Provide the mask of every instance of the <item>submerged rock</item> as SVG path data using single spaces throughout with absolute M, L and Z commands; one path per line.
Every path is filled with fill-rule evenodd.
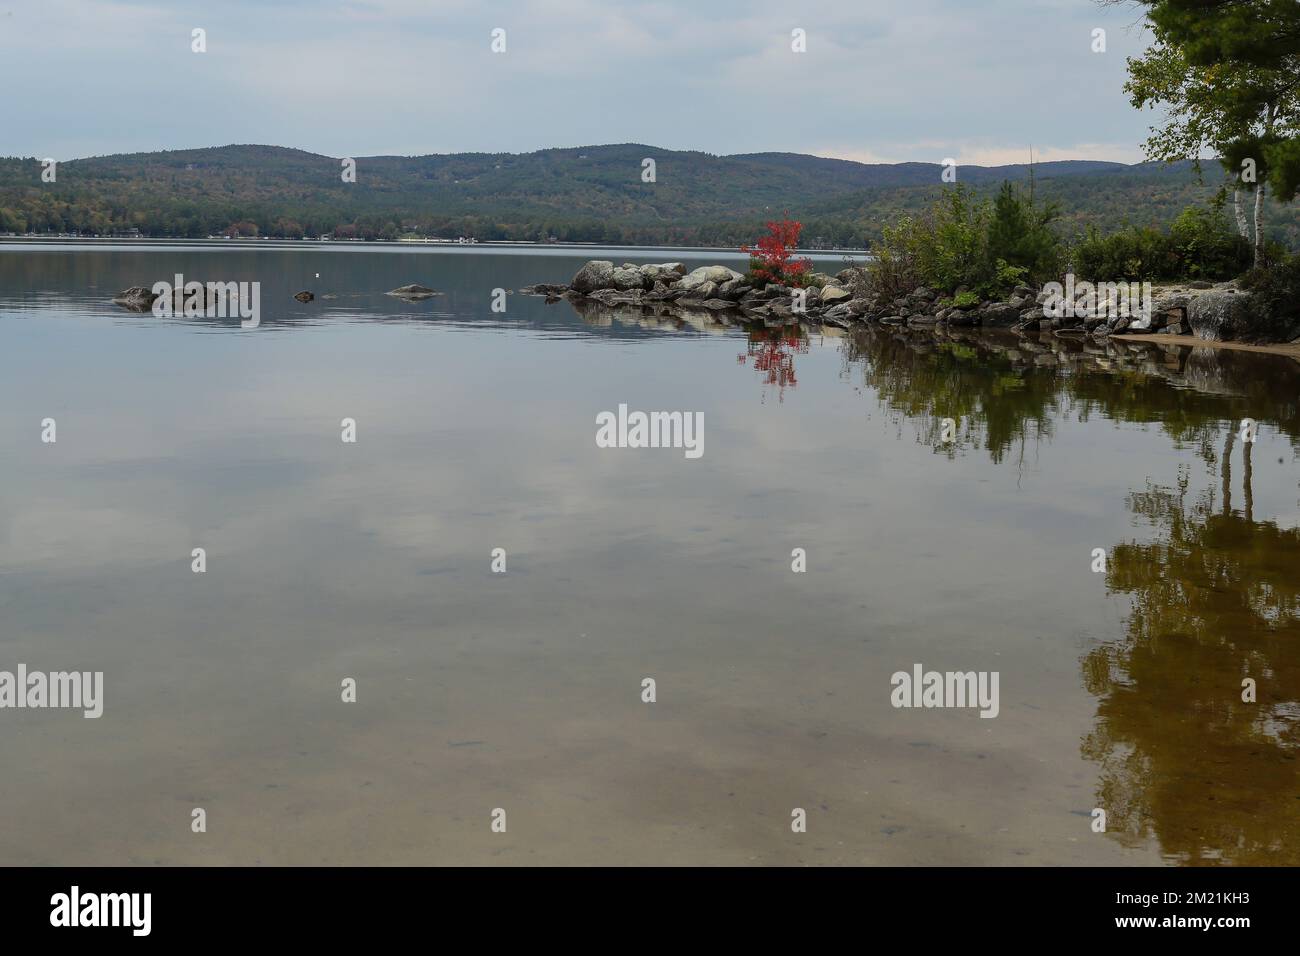
M 297 293 L 292 297 L 296 300 L 304 303 L 313 301 L 315 297 L 312 292 L 304 290 Z
M 436 290 L 417 284 L 409 284 L 390 291 L 385 294 L 405 299 L 416 300 L 425 299 L 440 294 Z
M 153 303 L 159 296 L 147 288 L 137 286 L 129 288 L 118 293 L 112 300 L 116 304 L 134 311 L 146 311 L 151 309 Z

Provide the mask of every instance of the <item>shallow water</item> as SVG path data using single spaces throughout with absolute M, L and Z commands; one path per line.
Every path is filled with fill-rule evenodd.
M 0 669 L 104 671 L 104 717 L 67 710 L 0 710 L 0 864 L 237 863 L 1295 864 L 1300 861 L 1300 363 L 1240 352 L 865 332 L 831 335 L 740 329 L 507 296 L 505 313 L 491 312 L 492 290 L 565 279 L 597 251 L 228 247 L 0 248 Z M 262 321 L 159 319 L 112 306 L 112 293 L 181 274 L 190 279 L 261 281 Z M 893 708 L 890 677 L 919 663 L 929 670 L 999 672 L 1000 710 Z M 704 450 L 596 448 L 595 416 L 618 408 L 703 412 Z M 414 305 L 381 294 L 412 281 L 446 293 Z M 1260 422 L 1253 445 L 1236 436 L 1241 418 Z M 342 418 L 357 420 L 357 443 L 340 441 Z M 807 811 L 807 833 L 791 833 L 792 808 Z M 57 420 L 57 443 L 41 443 L 43 418 Z M 207 549 L 207 572 L 190 571 L 194 547 Z M 793 548 L 807 550 L 807 573 L 791 572 Z M 491 572 L 493 548 L 506 550 L 507 573 Z M 190 831 L 195 807 L 207 811 L 207 833 Z M 507 811 L 507 833 L 491 832 L 493 809 Z M 1257 681 L 1257 702 L 1242 702 L 1242 679 Z M 340 682 L 356 680 L 357 702 L 341 701 Z M 1106 833 L 1092 832 L 1094 807 L 1106 810 Z M 958 422 L 956 440 L 942 441 L 942 418 Z M 641 701 L 645 677 L 656 680 L 656 702 Z M 682 259 L 671 251 L 614 260 Z

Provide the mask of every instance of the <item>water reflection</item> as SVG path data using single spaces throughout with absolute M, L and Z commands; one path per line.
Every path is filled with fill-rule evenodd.
M 1185 471 L 1174 488 L 1153 485 L 1128 497 L 1128 508 L 1152 529 L 1152 540 L 1123 542 L 1112 548 L 1107 575 L 1108 589 L 1132 597 L 1124 636 L 1090 650 L 1082 662 L 1085 685 L 1099 699 L 1096 728 L 1083 742 L 1083 754 L 1100 765 L 1097 803 L 1108 810 L 1108 833 L 1122 842 L 1155 838 L 1165 854 L 1181 863 L 1294 864 L 1300 860 L 1300 640 L 1300 531 L 1252 517 L 1251 443 L 1240 445 L 1242 510 L 1233 509 L 1232 438 L 1222 458 L 1222 485 L 1192 494 Z M 1248 677 L 1257 682 L 1257 702 L 1244 702 L 1242 681 Z
M 846 333 L 759 329 L 707 310 L 569 305 L 514 294 L 496 315 L 489 292 L 570 276 L 580 262 L 522 256 L 350 255 L 308 250 L 0 256 L 0 318 L 7 346 L 0 393 L 8 479 L 0 499 L 0 593 L 8 659 L 114 669 L 113 718 L 0 735 L 3 762 L 43 773 L 0 776 L 0 801 L 16 824 L 0 835 L 0 860 L 111 863 L 128 844 L 140 861 L 203 862 L 169 825 L 178 794 L 219 801 L 242 826 L 201 850 L 234 862 L 333 863 L 363 847 L 363 862 L 494 861 L 456 809 L 430 826 L 428 807 L 472 808 L 505 785 L 511 805 L 539 808 L 525 829 L 539 861 L 1009 863 L 1228 862 L 1296 862 L 1297 539 L 1296 436 L 1300 434 L 1300 366 L 1288 359 L 1195 348 L 873 328 Z M 998 721 L 900 713 L 872 691 L 904 659 L 1006 669 Z M 110 295 L 175 274 L 263 281 L 264 330 L 123 313 Z M 591 442 L 591 414 L 629 397 L 649 408 L 698 407 L 717 428 L 702 470 L 676 456 L 602 455 Z M 790 843 L 770 815 L 811 793 L 826 799 L 823 844 Z M 355 670 L 384 691 L 357 722 L 320 692 Z M 669 669 L 677 704 L 648 725 L 626 682 Z M 382 293 L 415 280 L 448 294 L 410 306 Z M 215 571 L 195 591 L 189 548 L 210 541 Z M 510 548 L 509 579 L 487 573 L 484 540 Z M 343 414 L 361 421 L 361 455 L 337 443 Z M 816 574 L 790 575 L 787 556 L 795 543 L 816 557 Z M 59 415 L 60 445 L 38 445 L 35 423 Z M 1261 422 L 1261 442 L 1243 446 L 1234 425 L 1246 416 Z M 1088 573 L 1088 552 L 1112 545 L 1107 575 Z M 1110 835 L 1088 834 L 1088 809 L 1108 809 Z M 961 421 L 957 442 L 940 441 L 941 418 Z M 1258 680 L 1258 704 L 1239 700 L 1245 676 Z M 735 827 L 714 826 L 722 794 Z
M 798 325 L 778 328 L 753 328 L 747 333 L 747 351 L 737 356 L 737 364 L 746 364 L 749 359 L 753 360 L 753 369 L 760 374 L 763 384 L 777 388 L 778 401 L 783 401 L 786 388 L 794 388 L 797 384 L 794 357 L 797 353 L 808 354 L 809 342 L 805 331 Z
M 943 453 L 982 448 L 995 462 L 1051 436 L 1054 420 L 1066 416 L 1085 422 L 1097 415 L 1118 422 L 1156 426 L 1180 446 L 1192 447 L 1207 461 L 1213 460 L 1225 423 L 1249 417 L 1286 435 L 1300 452 L 1300 364 L 1288 357 L 1200 347 L 1162 346 L 1116 338 L 1102 344 L 1085 340 L 953 331 L 949 333 L 868 327 L 857 331 L 845 342 L 845 373 L 860 377 L 898 421 L 909 420 L 916 424 L 919 439 Z M 951 416 L 960 426 L 956 442 L 940 442 L 940 419 Z
M 848 340 L 844 359 L 894 416 L 914 423 L 918 439 L 949 455 L 980 448 L 996 462 L 1052 436 L 1053 420 L 1096 417 L 1157 428 L 1175 448 L 1188 448 L 1203 464 L 1203 480 L 1183 458 L 1170 486 L 1149 480 L 1127 494 L 1126 505 L 1143 533 L 1108 550 L 1106 589 L 1126 603 L 1121 634 L 1092 647 L 1082 659 L 1083 686 L 1098 699 L 1094 726 L 1082 742 L 1082 755 L 1099 766 L 1095 805 L 1107 811 L 1107 835 L 1128 847 L 1154 842 L 1170 861 L 1186 864 L 1300 864 L 1300 531 L 1256 510 L 1256 445 L 1238 436 L 1239 420 L 1251 417 L 1297 447 L 1300 365 L 1290 359 L 1203 348 L 1165 348 L 1120 340 L 1101 343 L 864 329 Z M 938 420 L 955 417 L 963 428 L 951 446 L 940 442 Z M 1257 701 L 1242 701 L 1244 678 L 1257 682 Z

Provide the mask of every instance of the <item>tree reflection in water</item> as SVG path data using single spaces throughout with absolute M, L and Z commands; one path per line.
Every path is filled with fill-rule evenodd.
M 1082 753 L 1102 766 L 1096 804 L 1107 810 L 1107 832 L 1127 844 L 1155 838 L 1166 855 L 1182 863 L 1293 864 L 1300 862 L 1300 559 L 1300 531 L 1253 519 L 1249 443 L 1242 443 L 1244 510 L 1232 509 L 1231 436 L 1222 459 L 1222 484 L 1217 505 L 1211 488 L 1190 499 L 1186 471 L 1175 489 L 1153 486 L 1129 496 L 1129 509 L 1148 522 L 1154 535 L 1151 541 L 1121 543 L 1112 550 L 1107 569 L 1108 589 L 1132 597 L 1124 637 L 1095 647 L 1082 661 L 1086 688 L 1099 698 L 1096 729 L 1083 742 Z M 1257 702 L 1242 702 L 1244 678 L 1257 681 Z
M 752 358 L 754 370 L 760 373 L 764 385 L 777 387 L 778 401 L 783 401 L 785 388 L 794 388 L 797 384 L 794 362 L 795 354 L 806 354 L 809 350 L 809 341 L 802 327 L 796 325 L 779 328 L 757 328 L 749 330 L 747 338 L 747 352 L 737 355 L 737 362 L 742 365 Z
M 1160 348 L 1152 344 L 924 333 L 874 328 L 855 333 L 846 343 L 845 363 L 898 422 L 912 421 L 919 439 L 944 454 L 981 449 L 997 462 L 1028 445 L 1051 441 L 1053 423 L 1098 415 L 1116 422 L 1150 424 L 1203 462 L 1213 476 L 1206 489 L 1191 491 L 1191 467 L 1182 464 L 1174 488 L 1151 484 L 1129 493 L 1126 507 L 1150 528 L 1141 539 L 1120 543 L 1108 554 L 1107 589 L 1131 603 L 1121 636 L 1093 648 L 1082 660 L 1083 685 L 1098 699 L 1095 726 L 1082 742 L 1082 754 L 1100 766 L 1095 805 L 1107 812 L 1107 835 L 1129 846 L 1156 843 L 1169 860 L 1190 864 L 1300 864 L 1300 531 L 1255 513 L 1251 444 L 1237 437 L 1237 422 L 1249 417 L 1282 434 L 1300 451 L 1300 365 L 1288 358 L 1202 348 Z M 945 416 L 962 423 L 956 443 L 940 442 L 937 422 Z M 1244 678 L 1257 681 L 1257 702 L 1242 702 Z

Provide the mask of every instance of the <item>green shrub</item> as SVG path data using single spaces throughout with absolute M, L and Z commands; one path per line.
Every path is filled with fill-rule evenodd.
M 998 295 L 1025 281 L 1041 281 L 1059 276 L 1063 259 L 1060 241 L 1049 225 L 1056 215 L 1055 207 L 1036 204 L 1031 190 L 1027 197 L 1006 182 L 995 201 L 977 200 L 962 184 L 945 192 L 920 218 L 905 218 L 882 230 L 882 239 L 873 245 L 874 262 L 870 266 L 874 288 L 888 295 L 905 295 L 921 285 L 949 294 L 964 286 L 982 298 Z
M 975 202 L 966 188 L 960 185 L 948 191 L 919 218 L 904 218 L 895 225 L 883 227 L 881 241 L 872 246 L 877 260 L 871 264 L 874 288 L 892 295 L 907 294 L 921 284 L 943 292 L 953 292 L 958 286 L 985 283 L 990 276 L 982 274 L 981 266 L 986 258 L 988 204 Z
M 994 281 L 1001 288 L 1012 287 L 1022 281 L 1044 282 L 1058 277 L 1062 271 L 1064 255 L 1061 241 L 1051 225 L 1059 215 L 1059 208 L 1055 203 L 1040 204 L 1036 202 L 1032 182 L 1027 195 L 1023 195 L 1009 182 L 1004 182 L 994 203 L 989 228 L 987 255 L 995 262 Z M 1018 274 L 1010 270 L 1020 270 Z
M 922 284 L 922 279 L 917 267 L 913 250 L 917 243 L 916 236 L 922 228 L 912 217 L 904 217 L 896 225 L 883 227 L 881 240 L 871 245 L 875 259 L 867 265 L 873 289 L 889 297 L 895 297 L 907 294 Z
M 1102 237 L 1094 225 L 1075 245 L 1072 251 L 1072 270 L 1077 277 L 1089 281 L 1150 281 L 1169 275 L 1174 271 L 1175 258 L 1172 254 L 1167 235 L 1156 229 L 1133 227 Z
M 1252 255 L 1250 243 L 1238 234 L 1219 211 L 1188 206 L 1166 232 L 1150 227 L 1131 227 L 1103 237 L 1093 227 L 1072 249 L 1073 272 L 1080 278 L 1090 281 L 1153 281 L 1163 279 L 1189 279 L 1222 280 L 1237 276 L 1250 266 Z
M 949 298 L 942 298 L 938 301 L 938 305 L 945 308 L 950 307 L 968 307 L 978 305 L 981 300 L 980 295 L 974 291 L 964 290 Z
M 1251 292 L 1250 306 L 1260 340 L 1289 341 L 1300 335 L 1300 253 L 1290 256 L 1284 256 L 1269 265 L 1252 270 L 1242 277 L 1241 286 Z
M 1170 238 L 1173 249 L 1179 260 L 1180 278 L 1219 280 L 1233 278 L 1251 267 L 1252 251 L 1250 242 L 1236 232 L 1222 212 L 1203 207 L 1187 207 L 1170 227 Z

